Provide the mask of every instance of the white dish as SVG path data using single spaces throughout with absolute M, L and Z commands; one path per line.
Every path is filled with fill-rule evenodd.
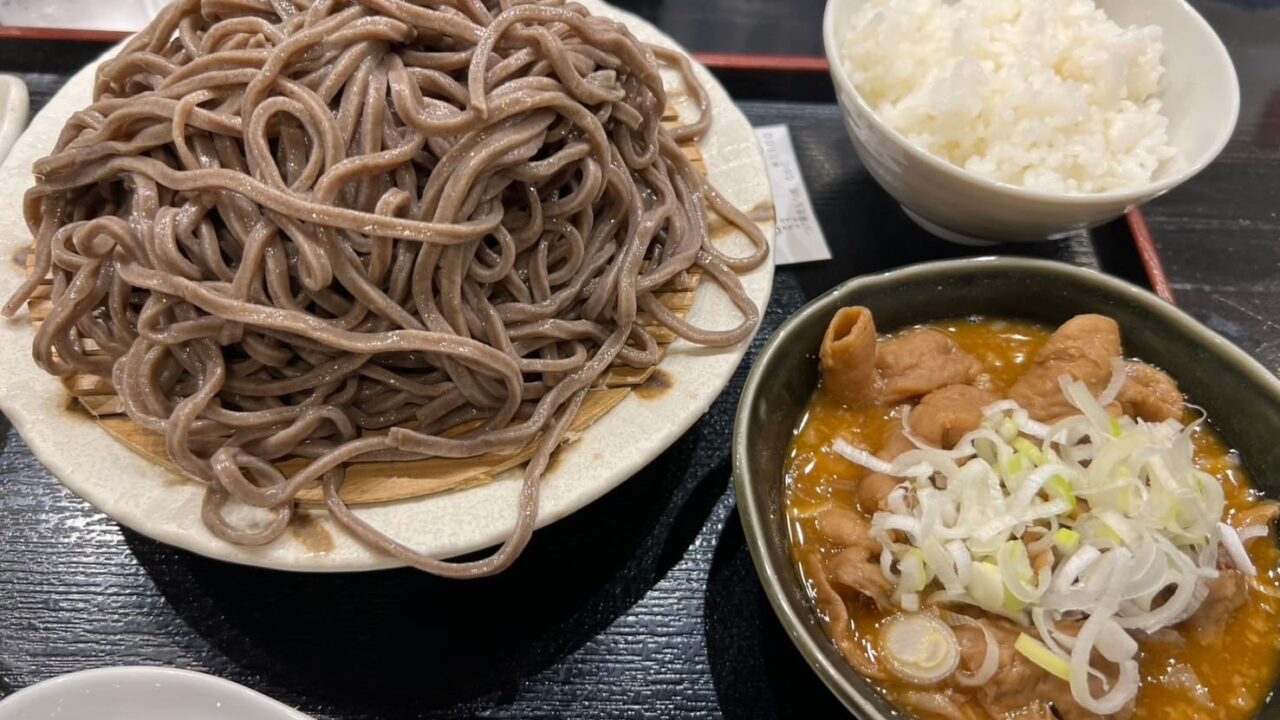
M 254 691 L 226 680 L 194 672 L 154 667 L 115 667 L 71 673 L 45 681 L 19 691 L 0 702 L 0 720 L 311 720 L 307 716 Z
M 120 523 L 156 540 L 230 562 L 299 572 L 361 571 L 400 566 L 399 562 L 355 541 L 329 520 L 320 508 L 309 512 L 317 521 L 293 528 L 273 544 L 255 548 L 232 545 L 213 536 L 199 519 L 203 487 L 166 471 L 127 449 L 75 408 L 60 382 L 37 368 L 31 357 L 32 330 L 25 313 L 0 325 L 0 406 L 38 458 L 69 488 Z M 673 386 L 659 397 L 644 399 L 633 393 L 570 446 L 562 448 L 542 487 L 538 526 L 545 526 L 585 506 L 626 480 L 667 448 L 706 412 L 738 367 L 747 345 L 714 351 L 677 342 L 661 366 Z M 483 487 L 412 500 L 355 508 L 363 518 L 402 542 L 436 557 L 449 557 L 495 545 L 507 537 L 515 524 L 520 471 L 515 469 Z M 75 76 L 36 118 L 0 170 L 0 297 L 8 297 L 23 278 L 23 267 L 11 259 L 23 255 L 31 239 L 21 212 L 22 193 L 32 184 L 30 164 L 50 151 L 67 117 L 89 104 L 93 75 L 92 66 Z M 772 203 L 763 155 L 750 125 L 705 67 L 696 71 L 710 93 L 715 120 L 701 146 L 712 182 L 739 208 L 770 208 Z M 712 283 L 704 283 L 689 319 L 709 327 L 730 327 L 738 316 L 725 295 Z M 592 12 L 620 19 L 643 41 L 673 47 L 677 44 L 645 21 L 594 0 L 582 0 Z M 748 294 L 763 310 L 770 295 L 774 265 L 767 263 L 742 278 Z M 743 236 L 723 244 L 730 252 L 745 252 L 749 246 Z M 685 95 L 672 95 L 682 113 L 696 113 Z M 772 243 L 773 222 L 763 225 Z
M 933 233 L 955 242 L 984 244 L 991 241 L 1039 241 L 1103 224 L 1185 182 L 1214 160 L 1229 140 L 1238 119 L 1240 100 L 1238 79 L 1229 54 L 1209 24 L 1184 0 L 1096 0 L 1111 20 L 1123 26 L 1152 25 L 1162 27 L 1165 50 L 1161 99 L 1165 115 L 1170 119 L 1170 142 L 1180 151 L 1180 158 L 1159 168 L 1150 184 L 1130 191 L 1072 195 L 1048 193 L 995 182 L 956 167 L 926 152 L 883 123 L 859 95 L 847 74 L 841 46 L 851 16 L 866 0 L 828 0 L 823 25 L 824 45 L 847 128 L 855 148 L 867 171 L 901 204 L 911 218 Z
M 0 23 L 11 26 L 93 30 L 98 31 L 136 31 L 142 28 L 167 4 L 167 0 L 117 0 L 107 3 L 96 0 L 59 0 L 53 3 L 40 0 L 18 0 L 0 4 Z

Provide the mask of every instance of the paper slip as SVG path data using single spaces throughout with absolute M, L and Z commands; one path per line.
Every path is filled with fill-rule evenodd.
M 775 263 L 781 265 L 831 259 L 831 253 L 815 214 L 801 173 L 787 125 L 775 125 L 754 128 L 763 149 L 773 193 L 778 226 L 775 250 Z

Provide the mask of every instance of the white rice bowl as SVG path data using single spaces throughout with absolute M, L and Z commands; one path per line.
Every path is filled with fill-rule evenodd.
M 956 166 L 994 181 L 1054 193 L 1095 193 L 1133 189 L 1147 184 L 1161 164 L 1177 160 L 1159 98 L 1163 50 L 1160 27 L 1120 28 L 1089 0 L 868 0 L 852 15 L 842 53 L 852 81 L 867 104 L 886 124 L 929 153 Z

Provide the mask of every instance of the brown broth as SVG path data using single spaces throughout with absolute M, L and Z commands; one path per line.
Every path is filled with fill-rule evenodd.
M 1251 588 L 1248 602 L 1231 617 L 1222 636 L 1184 630 L 1185 645 L 1140 641 L 1142 684 L 1136 700 L 1136 718 L 1147 720 L 1182 718 L 1215 718 L 1237 720 L 1252 717 L 1268 696 L 1280 669 L 1280 599 Z M 816 528 L 815 516 L 833 504 L 856 509 L 856 486 L 864 473 L 830 450 L 830 443 L 839 435 L 859 447 L 877 451 L 899 416 L 894 409 L 885 406 L 850 410 L 827 396 L 819 386 L 797 428 L 790 449 L 785 478 L 788 517 L 792 535 L 793 554 L 804 575 L 814 556 L 824 556 L 837 551 Z M 964 350 L 980 361 L 998 389 L 1008 388 L 1028 366 L 1053 329 L 1032 323 L 1002 320 L 960 319 L 923 325 L 948 332 Z M 1236 456 L 1217 433 L 1203 424 L 1196 436 L 1196 463 L 1223 483 L 1229 515 L 1257 504 L 1261 500 Z M 847 601 L 855 642 L 874 659 L 877 627 L 895 611 L 882 612 L 869 602 Z M 1272 541 L 1257 541 L 1250 545 L 1250 555 L 1258 567 L 1260 584 L 1280 595 L 1280 551 Z M 1208 691 L 1209 698 L 1197 698 L 1171 681 L 1169 671 L 1188 666 Z M 877 683 L 891 700 L 917 687 L 891 680 Z M 969 704 L 976 717 L 991 717 L 975 703 Z

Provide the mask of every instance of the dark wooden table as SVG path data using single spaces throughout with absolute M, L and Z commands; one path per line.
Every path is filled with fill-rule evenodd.
M 408 570 L 338 576 L 290 575 L 223 564 L 164 547 L 117 526 L 62 488 L 35 460 L 6 422 L 0 433 L 0 696 L 64 672 L 108 665 L 157 664 L 207 671 L 250 685 L 323 720 L 465 717 L 825 717 L 842 712 L 804 664 L 775 621 L 755 578 L 734 507 L 728 453 L 732 414 L 748 361 L 704 419 L 636 478 L 576 515 L 539 533 L 515 569 L 502 577 L 467 584 L 443 582 Z M 1244 103 L 1238 132 L 1218 163 L 1184 187 L 1150 205 L 1146 213 L 1180 305 L 1280 371 L 1280 40 L 1280 0 L 1202 0 L 1196 4 L 1225 38 L 1240 71 Z M 910 223 L 860 167 L 847 140 L 824 75 L 738 70 L 721 75 L 753 122 L 791 124 L 807 181 L 836 260 L 779 270 L 773 300 L 755 348 L 799 305 L 846 278 L 903 264 L 970 253 L 930 237 Z M 820 0 L 632 0 L 620 3 L 662 25 L 694 50 L 818 56 Z M 29 83 L 36 108 L 105 46 L 86 42 L 0 40 L 0 72 L 17 72 Z M 1147 281 L 1126 226 L 1118 223 L 1069 242 L 989 251 L 1035 253 L 1097 268 L 1142 283 Z

